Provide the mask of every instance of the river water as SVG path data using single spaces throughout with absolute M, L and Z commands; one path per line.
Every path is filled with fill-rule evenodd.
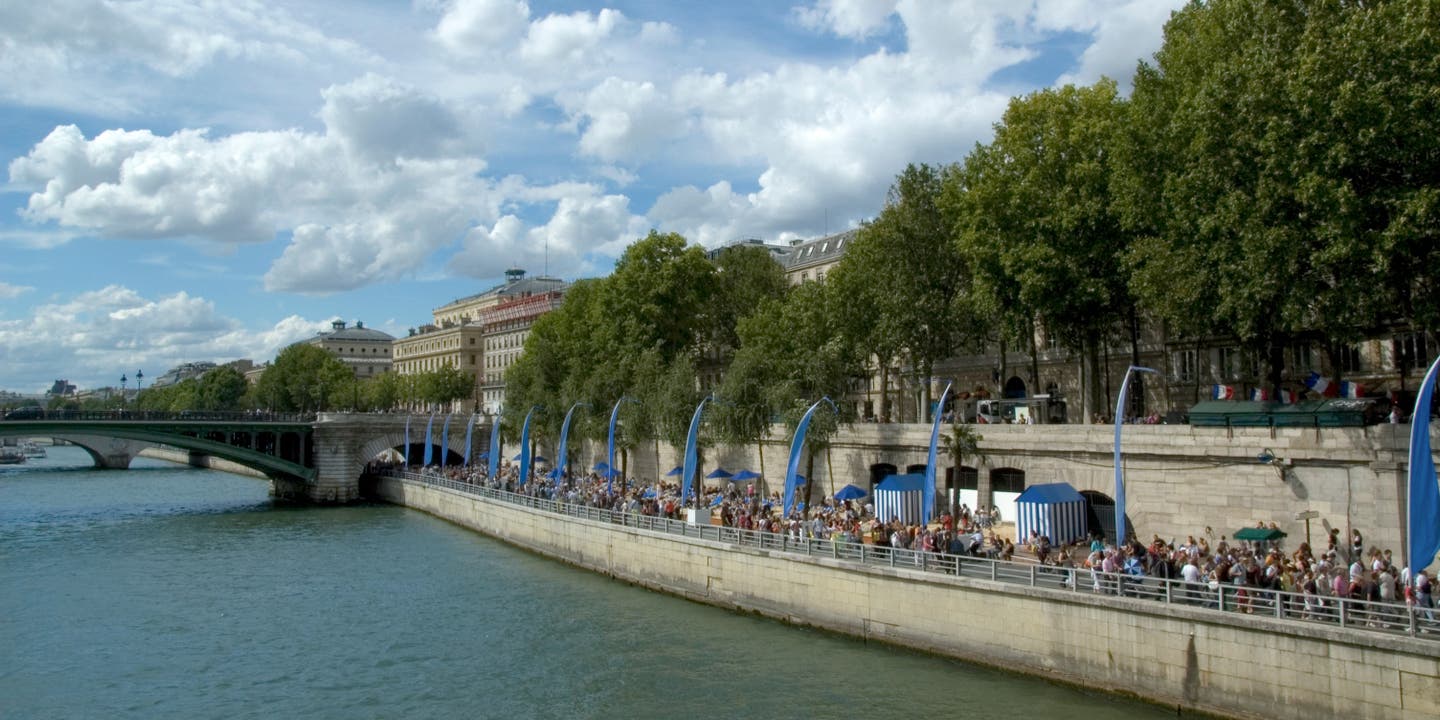
M 384 505 L 299 509 L 271 505 L 264 481 L 141 458 L 127 471 L 95 471 L 80 448 L 59 447 L 23 466 L 0 466 L 0 718 L 636 718 L 684 716 L 726 718 L 1154 718 L 1174 716 L 1163 709 L 720 610 L 647 591 L 537 557 L 414 511 Z

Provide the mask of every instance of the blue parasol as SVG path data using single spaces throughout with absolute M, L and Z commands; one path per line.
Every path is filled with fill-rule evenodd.
M 732 474 L 722 468 L 718 468 L 705 476 L 710 479 L 723 479 L 732 477 Z
M 838 492 L 834 496 L 837 501 L 845 501 L 857 499 L 864 497 L 869 494 L 866 491 L 852 484 L 847 484 Z
M 667 471 L 666 476 L 678 476 L 683 474 L 684 470 L 682 466 L 676 466 L 668 472 Z
M 738 482 L 752 479 L 761 478 L 760 474 L 747 469 L 743 469 L 736 473 L 731 477 L 732 481 Z

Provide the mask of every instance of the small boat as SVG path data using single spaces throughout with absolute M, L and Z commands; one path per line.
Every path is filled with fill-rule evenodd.
M 27 461 L 24 453 L 16 449 L 8 447 L 0 447 L 0 465 L 5 465 L 22 464 Z
M 47 458 L 47 453 L 44 448 L 33 442 L 26 442 L 21 445 L 21 453 L 27 458 Z

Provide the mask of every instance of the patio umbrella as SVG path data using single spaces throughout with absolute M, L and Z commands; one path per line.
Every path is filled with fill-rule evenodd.
M 682 466 L 676 466 L 667 473 L 665 474 L 668 476 L 678 476 L 683 474 L 684 470 Z
M 609 469 L 609 466 L 607 462 L 602 461 L 594 465 L 592 469 L 598 472 L 603 472 Z
M 834 496 L 837 501 L 844 501 L 858 499 L 866 496 L 868 493 L 864 490 L 852 484 L 847 484 L 838 492 Z
M 731 481 L 739 482 L 747 480 L 754 479 L 761 477 L 759 473 L 754 472 L 747 469 L 743 469 L 735 474 L 731 477 Z
M 722 468 L 718 468 L 705 476 L 709 479 L 723 479 L 732 477 L 732 474 Z

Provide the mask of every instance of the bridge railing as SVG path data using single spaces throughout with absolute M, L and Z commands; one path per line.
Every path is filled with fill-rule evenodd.
M 282 413 L 259 411 L 185 411 L 179 412 L 117 409 L 99 410 L 50 410 L 34 407 L 23 407 L 5 412 L 0 419 L 6 421 L 119 421 L 164 422 L 174 421 L 191 422 L 283 423 L 310 423 L 316 420 L 315 413 Z
M 1214 613 L 1217 619 L 1240 615 L 1329 626 L 1357 632 L 1408 636 L 1431 641 L 1440 640 L 1440 608 L 1413 608 L 1403 604 L 1314 595 L 1223 584 L 1216 586 L 1159 578 L 1002 560 L 976 556 L 927 552 L 710 525 L 617 511 L 519 494 L 427 474 L 387 470 L 383 474 L 501 502 L 566 516 L 645 530 L 788 553 L 1004 583 L 1056 591 L 1138 599 Z

